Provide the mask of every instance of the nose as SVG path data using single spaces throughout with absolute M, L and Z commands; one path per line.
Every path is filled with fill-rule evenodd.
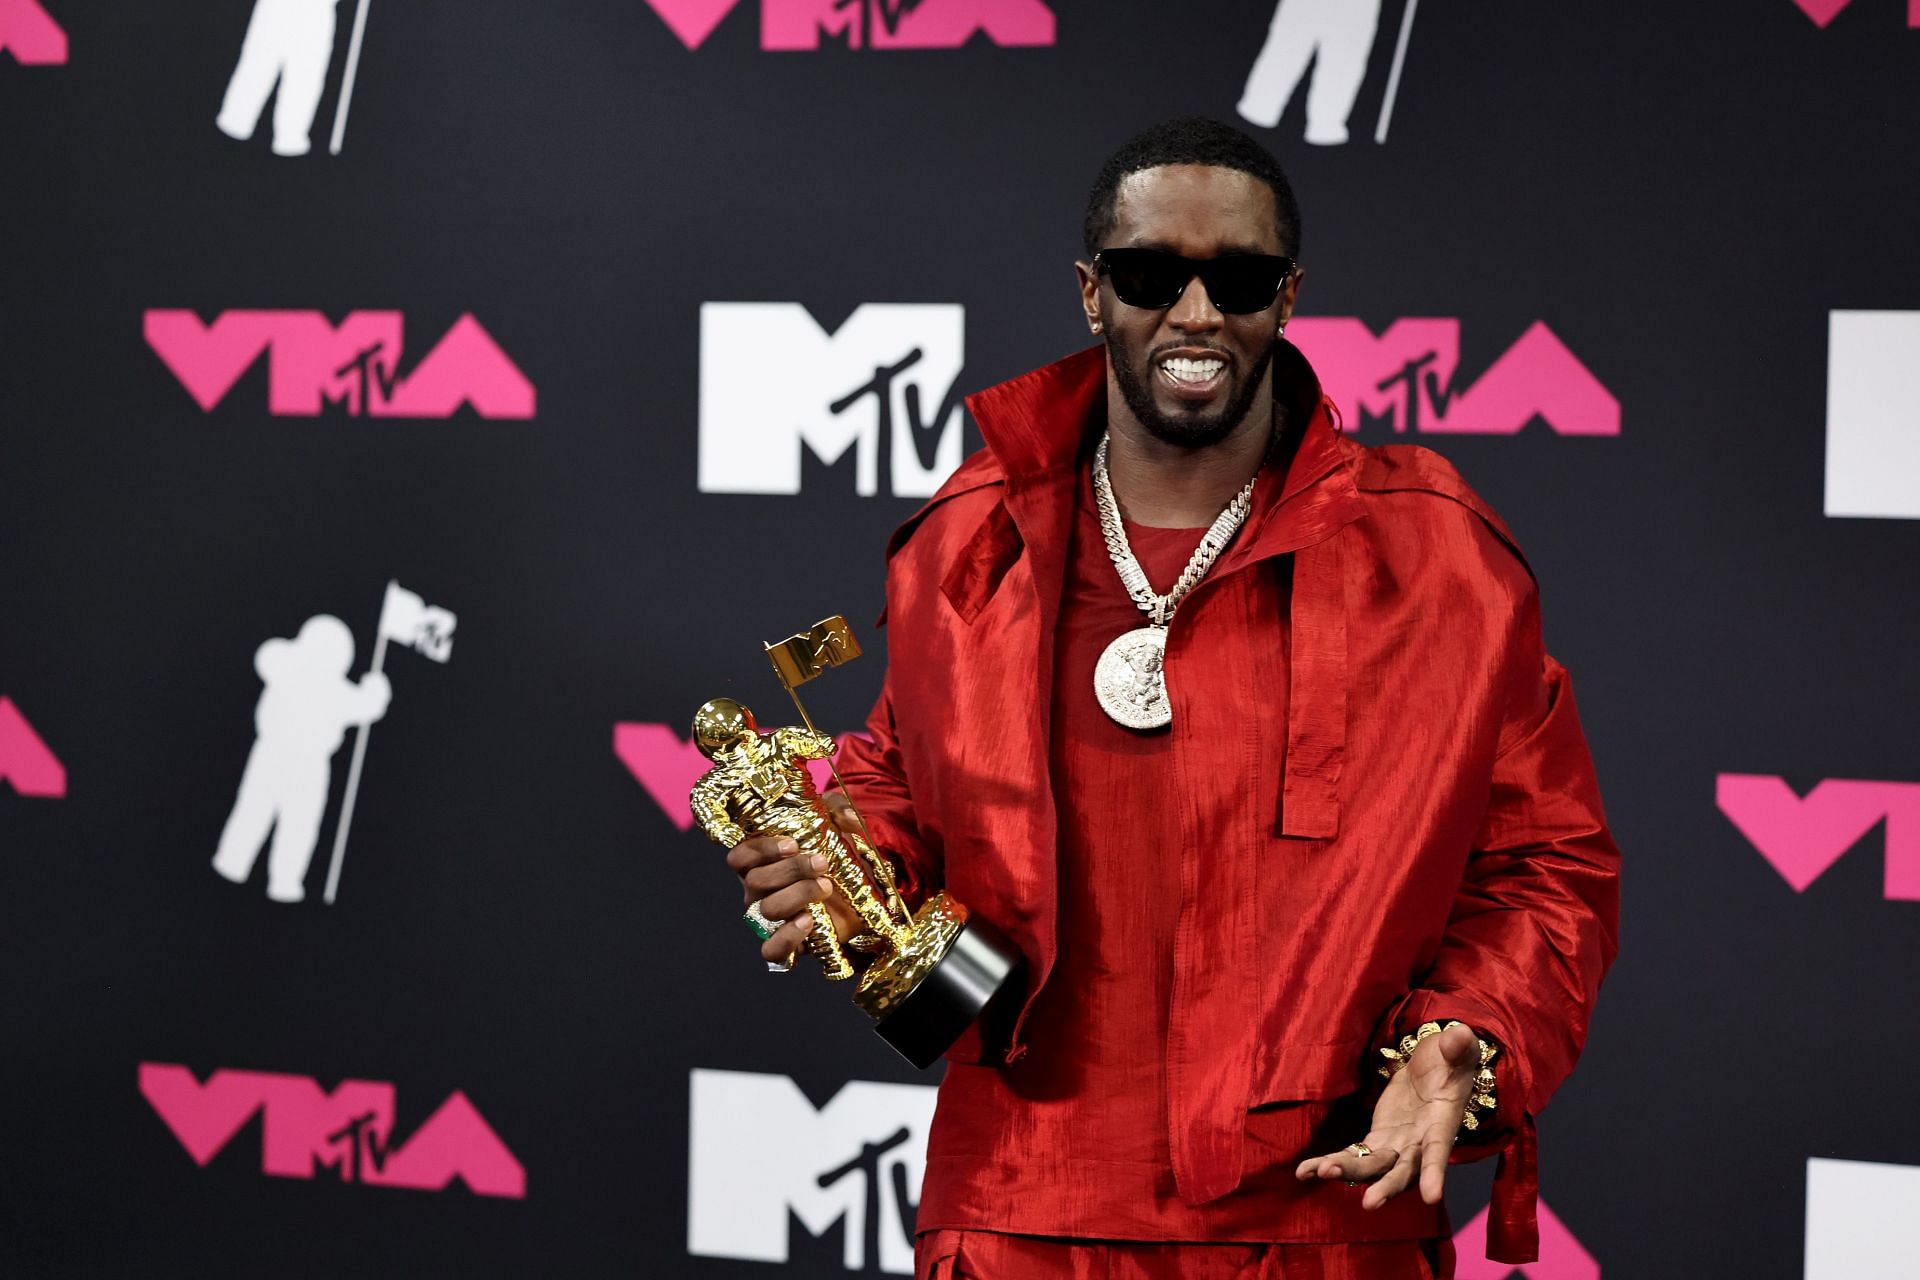
M 1205 332 L 1218 330 L 1223 322 L 1222 314 L 1212 303 L 1201 277 L 1196 274 L 1187 284 L 1180 297 L 1169 311 L 1167 321 L 1171 326 L 1184 332 Z

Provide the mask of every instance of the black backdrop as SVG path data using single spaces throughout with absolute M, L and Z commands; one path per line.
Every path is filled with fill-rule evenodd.
M 882 541 L 917 502 L 807 455 L 799 494 L 702 493 L 696 483 L 703 303 L 800 302 L 828 333 L 866 302 L 964 306 L 964 391 L 1017 374 L 1085 341 L 1070 269 L 1085 190 L 1102 154 L 1132 130 L 1173 113 L 1233 114 L 1272 4 L 1054 4 L 1051 45 L 763 51 L 752 0 L 690 50 L 645 0 L 373 2 L 341 154 L 326 152 L 355 0 L 344 0 L 309 155 L 286 158 L 214 127 L 253 4 L 6 2 L 0 16 L 45 11 L 68 36 L 66 61 L 23 66 L 0 48 L 0 690 L 67 772 L 63 795 L 33 795 L 19 731 L 0 803 L 0 948 L 7 991 L 1 1265 L 20 1274 L 764 1274 L 766 1264 L 689 1253 L 689 1082 L 696 1068 L 787 1075 L 819 1106 L 850 1081 L 919 1083 L 823 982 L 763 975 L 718 853 L 658 802 L 611 746 L 617 724 L 683 726 L 700 699 L 726 692 L 775 706 L 757 645 L 835 611 L 854 618 L 871 656 L 813 687 L 823 728 L 855 726 L 883 672 Z M 1459 317 L 1462 384 L 1540 320 L 1620 402 L 1619 435 L 1427 433 L 1513 526 L 1542 581 L 1550 646 L 1573 672 L 1627 870 L 1623 949 L 1580 1070 L 1542 1121 L 1544 1199 L 1610 1277 L 1800 1274 L 1810 1157 L 1920 1166 L 1920 1116 L 1896 1099 L 1920 1043 L 1920 907 L 1882 891 L 1883 827 L 1798 893 L 1714 803 L 1719 774 L 1777 775 L 1801 795 L 1823 779 L 1914 780 L 1916 523 L 1823 513 L 1829 313 L 1920 308 L 1912 134 L 1920 98 L 1920 35 L 1897 0 L 1857 0 L 1822 27 L 1792 0 L 1426 3 L 1413 26 L 1387 142 L 1372 140 L 1405 1 L 1387 0 L 1346 146 L 1306 147 L 1300 93 L 1270 131 L 1305 206 L 1303 316 Z M 255 648 L 329 612 L 352 628 L 363 673 L 388 579 L 459 615 L 450 662 L 391 647 L 392 709 L 370 732 L 338 902 L 320 900 L 354 743 L 339 750 L 304 904 L 284 905 L 208 869 L 251 746 Z M 400 311 L 407 369 L 468 313 L 538 392 L 531 419 L 273 414 L 264 359 L 206 411 L 142 335 L 148 311 Z M 395 1146 L 458 1089 L 526 1172 L 524 1199 L 263 1175 L 258 1115 L 199 1167 L 137 1084 L 141 1063 L 395 1084 Z M 792 1235 L 793 1274 L 841 1274 L 848 1221 Z M 708 355 L 721 378 L 784 378 L 792 353 L 739 341 Z M 774 1127 L 723 1141 L 782 1141 L 803 1180 L 846 1157 Z M 1485 1206 L 1485 1169 L 1455 1179 L 1456 1223 Z M 1885 410 L 1920 431 L 1911 400 Z

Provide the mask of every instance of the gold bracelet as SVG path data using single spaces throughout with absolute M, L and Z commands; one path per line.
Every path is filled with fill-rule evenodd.
M 1461 1126 L 1468 1131 L 1478 1130 L 1482 1117 L 1496 1110 L 1497 1103 L 1494 1096 L 1495 1078 L 1490 1065 L 1499 1049 L 1476 1037 L 1479 1053 L 1479 1065 L 1471 1086 L 1471 1093 Z M 1454 1020 L 1443 1025 L 1437 1022 L 1422 1023 L 1414 1034 L 1403 1037 L 1397 1049 L 1384 1047 L 1379 1051 L 1389 1061 L 1378 1069 L 1380 1076 L 1390 1079 L 1407 1065 L 1418 1045 L 1429 1037 L 1464 1023 Z

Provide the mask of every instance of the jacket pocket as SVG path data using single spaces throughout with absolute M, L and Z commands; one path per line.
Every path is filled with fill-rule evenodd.
M 1365 1035 L 1336 1042 L 1318 1043 L 1285 1042 L 1272 1046 L 1264 1046 L 1256 1053 L 1249 1105 L 1332 1099 L 1355 1093 L 1369 1084 L 1371 1044 Z

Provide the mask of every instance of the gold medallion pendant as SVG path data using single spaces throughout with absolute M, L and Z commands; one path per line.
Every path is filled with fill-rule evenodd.
M 1094 692 L 1103 711 L 1119 724 L 1135 730 L 1158 729 L 1171 723 L 1172 714 L 1164 674 L 1165 628 L 1148 626 L 1130 630 L 1115 638 L 1101 654 L 1094 672 Z

